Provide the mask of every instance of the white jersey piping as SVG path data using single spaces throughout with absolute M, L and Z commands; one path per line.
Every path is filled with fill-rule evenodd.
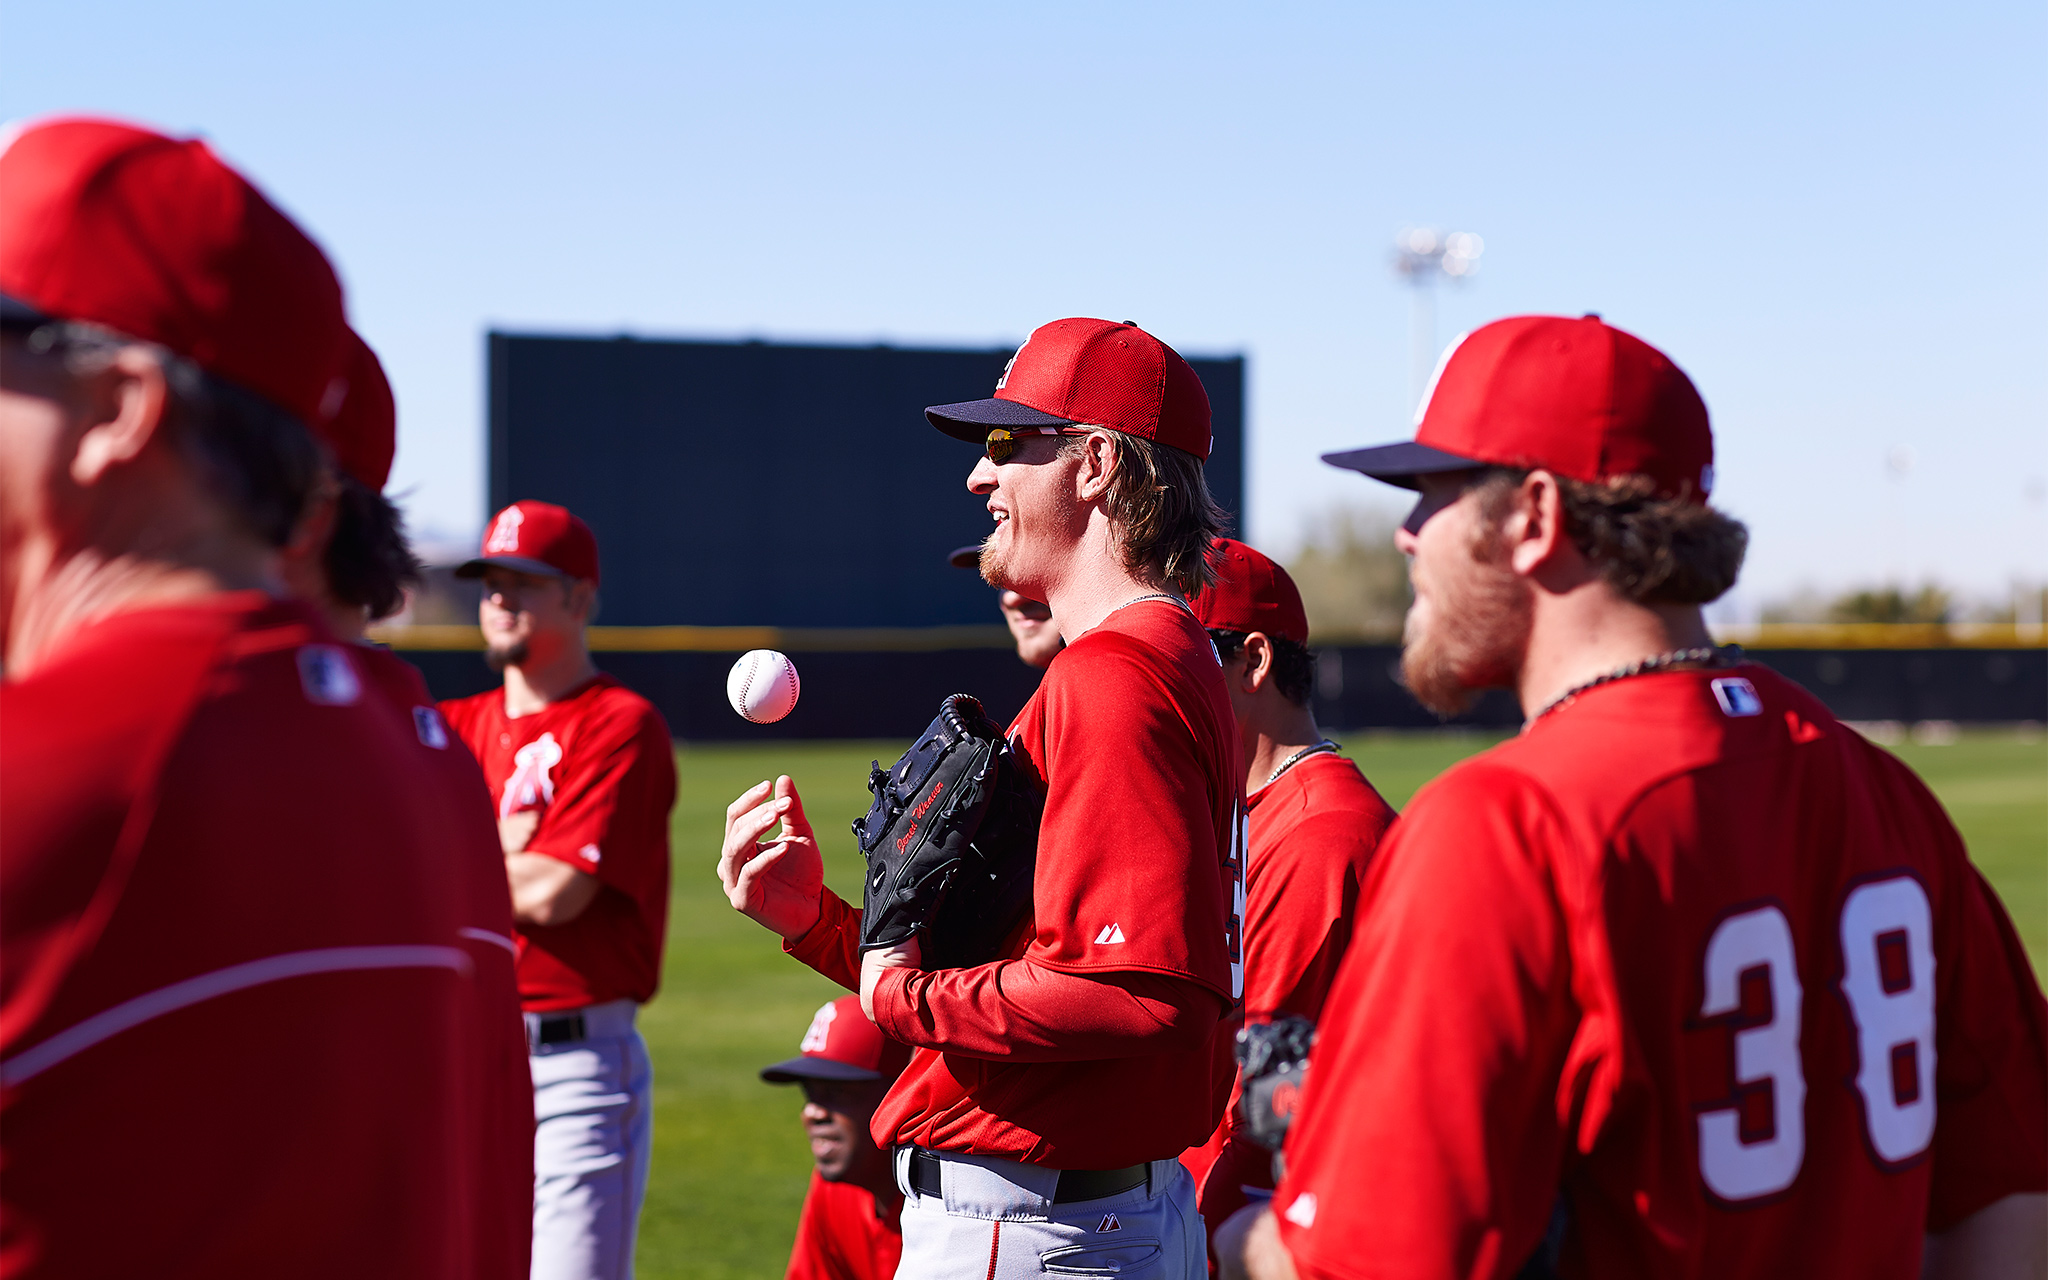
M 190 978 L 131 999 L 103 1011 L 0 1063 L 0 1086 L 13 1087 L 107 1039 L 143 1023 L 219 996 L 285 979 L 324 973 L 407 968 L 444 968 L 466 976 L 474 970 L 468 955 L 456 947 L 431 945 L 390 945 L 329 948 L 270 956 Z

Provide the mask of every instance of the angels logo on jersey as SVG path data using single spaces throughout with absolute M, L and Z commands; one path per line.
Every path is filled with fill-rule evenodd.
M 523 522 L 523 513 L 515 506 L 509 507 L 499 514 L 484 548 L 486 553 L 516 553 L 519 549 L 519 532 Z
M 562 760 L 563 752 L 550 731 L 519 749 L 514 756 L 515 770 L 506 782 L 500 802 L 500 817 L 523 809 L 547 807 L 553 800 L 554 786 L 548 771 Z

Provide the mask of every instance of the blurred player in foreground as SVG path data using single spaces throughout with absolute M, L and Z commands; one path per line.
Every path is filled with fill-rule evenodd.
M 669 877 L 668 818 L 677 791 L 673 749 L 666 725 L 652 705 L 594 667 L 584 638 L 599 583 L 598 547 L 587 525 L 559 506 L 529 501 L 506 507 L 488 525 L 479 556 L 456 569 L 458 576 L 483 578 L 480 620 L 489 661 L 505 675 L 503 688 L 441 704 L 451 728 L 481 763 L 494 802 L 516 926 L 519 991 L 525 1013 L 535 1113 L 533 1232 L 533 1280 L 617 1280 L 629 1276 L 651 1152 L 651 1066 L 634 1016 L 657 988 L 665 932 Z
M 771 1084 L 800 1084 L 805 1100 L 802 1115 L 815 1162 L 785 1280 L 892 1280 L 902 1252 L 901 1210 L 904 1197 L 896 1186 L 889 1153 L 876 1145 L 870 1134 L 872 1115 L 909 1060 L 909 1048 L 885 1036 L 863 1013 L 856 995 L 821 1006 L 800 1043 L 800 1056 L 762 1069 L 760 1078 Z
M 1066 642 L 1053 622 L 1050 609 L 1043 602 L 1030 599 L 1011 589 L 1001 589 L 999 593 L 999 608 L 1013 637 L 1018 656 L 1026 665 L 1041 670 L 1045 669 L 1064 647 Z M 981 546 L 977 544 L 956 549 L 949 555 L 949 563 L 957 568 L 979 570 Z
M 420 571 L 396 507 L 383 492 L 396 449 L 396 403 L 375 351 L 351 331 L 352 350 L 346 395 L 324 439 L 330 444 L 328 465 L 294 534 L 280 551 L 280 577 L 287 591 L 317 608 L 371 689 L 395 711 L 412 748 L 400 756 L 405 766 L 433 776 L 438 793 L 483 837 L 464 844 L 485 854 L 461 859 L 465 937 L 490 947 L 476 956 L 478 963 L 502 970 L 499 981 L 516 989 L 510 901 L 488 786 L 474 757 L 454 742 L 420 671 L 387 647 L 366 639 L 366 625 L 397 612 Z M 499 1065 L 472 1084 L 471 1095 L 481 1117 L 479 1168 L 503 1183 L 506 1200 L 522 1205 L 521 1227 L 531 1215 L 534 1112 L 524 1030 L 514 1002 L 492 1006 L 477 1034 Z M 530 1233 L 522 1229 L 507 1242 L 524 1262 L 530 1249 Z
M 1938 804 L 1914 775 L 1781 676 L 1712 647 L 1699 608 L 1733 584 L 1746 543 L 1742 526 L 1706 505 L 1713 457 L 1707 412 L 1687 377 L 1658 351 L 1595 318 L 1516 317 L 1476 329 L 1448 352 L 1411 442 L 1332 456 L 1330 461 L 1421 492 L 1396 541 L 1413 562 L 1403 673 L 1424 704 L 1449 713 L 1488 687 L 1514 690 L 1528 718 L 1521 736 L 1452 769 L 1418 793 L 1379 854 L 1362 896 L 1356 938 L 1326 1008 L 1279 1189 L 1248 1248 L 1253 1276 L 1506 1277 L 1525 1265 L 1586 1277 L 1912 1277 L 1928 1275 L 2040 1276 L 2048 1170 L 2048 1058 L 2042 997 L 2009 921 Z
M 1238 728 L 1249 824 L 1245 876 L 1243 1022 L 1256 1024 L 1285 1014 L 1317 1019 L 1350 939 L 1360 883 L 1394 812 L 1334 742 L 1322 737 L 1310 707 L 1315 672 L 1302 596 L 1283 567 L 1244 543 L 1219 537 L 1212 558 L 1218 581 L 1189 602 L 1218 648 Z M 1271 1190 L 1274 1154 L 1239 1133 L 1235 1092 L 1232 1105 L 1208 1143 L 1182 1157 L 1197 1179 L 1201 1212 L 1212 1235 L 1247 1202 L 1247 1192 Z M 1219 1037 L 1219 1049 L 1228 1054 L 1230 1036 Z
M 1129 1271 L 1176 1277 L 1204 1275 L 1207 1258 L 1190 1176 L 1174 1157 L 1211 1134 L 1230 1084 L 1211 1056 L 1214 1032 L 1239 990 L 1235 896 L 1240 892 L 1238 737 L 1213 647 L 1183 598 L 1212 580 L 1206 553 L 1222 521 L 1201 477 L 1211 441 L 1207 398 L 1195 373 L 1171 348 L 1134 326 L 1072 318 L 1040 327 L 1014 357 L 992 399 L 927 409 L 935 427 L 986 448 L 967 481 L 996 521 L 980 562 L 990 584 L 1046 601 L 1069 643 L 1011 729 L 1012 740 L 1046 790 L 1034 881 L 1035 924 L 1017 929 L 993 964 L 924 972 L 917 945 L 860 953 L 860 914 L 824 887 L 817 843 L 789 778 L 755 787 L 731 805 L 719 872 L 734 906 L 781 935 L 789 952 L 860 994 L 877 1025 L 918 1052 L 875 1116 L 875 1138 L 896 1147 L 898 1185 L 905 1193 L 903 1279 Z
M 9 1276 L 525 1276 L 530 1182 L 505 1153 L 519 1061 L 503 1052 L 515 1003 L 502 907 L 479 911 L 476 884 L 496 856 L 487 819 L 429 763 L 449 751 L 366 686 L 360 658 L 305 604 L 285 599 L 278 565 L 334 456 L 351 456 L 365 424 L 340 415 L 355 365 L 339 284 L 318 247 L 204 145 L 96 120 L 30 126 L 0 161 L 0 618 L 7 676 L 0 695 L 0 1162 L 0 1273 Z

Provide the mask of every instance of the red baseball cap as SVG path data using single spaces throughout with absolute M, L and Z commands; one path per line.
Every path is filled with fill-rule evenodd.
M 58 319 L 88 322 L 168 348 L 217 376 L 266 398 L 322 434 L 343 403 L 352 355 L 341 286 L 323 252 L 297 226 L 200 140 L 176 140 L 146 129 L 102 119 L 57 118 L 27 126 L 0 151 L 0 308 L 12 322 Z
M 764 1081 L 780 1084 L 795 1083 L 807 1079 L 844 1080 L 894 1080 L 909 1062 L 911 1048 L 884 1035 L 862 1012 L 858 995 L 849 995 L 820 1007 L 800 1043 L 801 1056 L 763 1068 L 759 1074 Z
M 1325 462 L 1403 487 L 1417 488 L 1416 476 L 1490 465 L 1544 469 L 1591 483 L 1635 473 L 1651 477 L 1660 496 L 1704 502 L 1713 487 L 1713 445 L 1707 409 L 1689 378 L 1663 352 L 1589 314 L 1581 319 L 1527 315 L 1496 321 L 1464 335 L 1444 354 L 1418 414 L 1415 441 L 1322 455 Z
M 946 435 L 980 445 L 996 427 L 1100 426 L 1172 446 L 1206 460 L 1213 445 L 1210 404 L 1199 377 L 1177 352 L 1133 323 L 1069 317 L 1038 327 L 1009 361 L 991 399 L 927 407 L 927 419 Z
M 479 578 L 487 567 L 497 566 L 533 574 L 568 577 L 596 582 L 600 579 L 596 538 L 587 524 L 561 506 L 525 499 L 496 513 L 485 533 L 479 555 L 454 569 L 455 577 Z
M 1205 628 L 1249 632 L 1256 631 L 1306 645 L 1309 629 L 1301 594 L 1284 568 L 1266 555 L 1236 540 L 1219 537 L 1214 541 L 1210 559 L 1216 573 L 1216 583 L 1188 600 L 1192 611 Z
M 324 435 L 340 468 L 373 492 L 381 492 L 387 482 L 395 453 L 395 398 L 375 350 L 351 330 L 352 354 L 346 396 Z

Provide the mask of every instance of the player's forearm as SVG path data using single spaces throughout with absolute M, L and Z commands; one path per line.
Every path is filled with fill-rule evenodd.
M 2048 1235 L 2048 1196 L 2021 1193 L 1999 1200 L 1940 1234 L 1927 1236 L 1921 1280 L 2041 1280 L 2048 1275 L 2048 1255 L 2043 1252 L 2043 1238 Z
M 1245 1241 L 1242 1274 L 1253 1280 L 1297 1280 L 1298 1273 L 1291 1257 L 1279 1235 L 1277 1222 L 1269 1209 L 1261 1213 Z
M 1185 1051 L 1208 1043 L 1224 1010 L 1220 997 L 1190 980 L 1160 974 L 1123 972 L 1083 976 L 1045 968 L 1024 959 L 960 969 L 934 971 L 902 970 L 885 974 L 875 996 L 876 1019 L 885 1032 L 904 1043 L 974 1056 L 1013 1061 L 1081 1061 Z
M 854 992 L 860 989 L 860 963 L 859 944 L 861 915 L 827 886 L 822 889 L 818 919 L 808 931 L 796 939 L 783 941 L 785 952 L 818 971 L 822 975 Z
M 603 885 L 596 878 L 558 859 L 542 853 L 516 853 L 505 858 L 515 918 L 521 924 L 545 927 L 565 924 L 577 918 L 593 903 Z

